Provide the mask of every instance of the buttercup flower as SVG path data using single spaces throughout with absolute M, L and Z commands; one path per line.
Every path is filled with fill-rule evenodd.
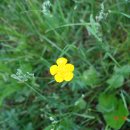
M 73 65 L 69 63 L 67 63 L 67 59 L 62 57 L 60 58 L 58 58 L 56 62 L 57 64 L 58 65 L 53 65 L 50 67 L 50 71 L 51 75 L 53 75 L 55 80 L 58 82 L 68 81 L 72 80 L 72 79 L 74 75 L 73 73 L 74 69 L 74 65 Z

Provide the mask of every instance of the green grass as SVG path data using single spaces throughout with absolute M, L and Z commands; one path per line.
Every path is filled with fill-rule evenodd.
M 129 115 L 130 107 L 130 30 L 130 0 L 105 0 L 101 1 L 93 0 L 56 0 L 51 1 L 51 6 L 46 8 L 47 12 L 43 11 L 43 0 L 2 0 L 0 3 L 0 80 L 0 130 L 102 130 L 130 130 L 130 119 Z M 50 74 L 49 69 L 59 57 L 66 57 L 75 67 L 74 78 L 71 82 L 56 83 Z M 127 116 L 127 120 L 123 120 L 122 116 Z M 18 75 L 17 70 L 18 68 L 22 71 Z M 118 120 L 113 119 L 118 116 Z M 100 15 L 100 19 L 96 17 Z M 34 77 L 30 74 L 34 74 Z

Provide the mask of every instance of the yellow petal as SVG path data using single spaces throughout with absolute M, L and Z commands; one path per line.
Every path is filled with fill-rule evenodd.
M 50 71 L 51 75 L 55 75 L 56 74 L 58 70 L 58 66 L 57 65 L 53 65 L 50 67 Z
M 54 78 L 55 78 L 56 81 L 60 83 L 61 81 L 62 83 L 63 79 L 62 75 L 58 74 L 56 74 Z
M 70 72 L 74 71 L 74 65 L 70 64 L 66 64 L 66 71 L 70 71 Z
M 58 58 L 56 62 L 59 66 L 60 65 L 64 64 L 64 66 L 67 62 L 67 59 L 62 57 L 60 58 Z
M 61 74 L 61 75 L 66 72 L 66 65 L 62 64 L 60 65 L 58 65 L 58 72 L 57 73 Z
M 64 80 L 67 81 L 73 80 L 72 79 L 74 75 L 72 72 L 67 72 L 64 76 Z

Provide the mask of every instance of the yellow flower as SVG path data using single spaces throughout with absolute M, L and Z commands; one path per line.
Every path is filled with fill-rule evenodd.
M 61 82 L 65 81 L 69 81 L 72 80 L 72 79 L 74 75 L 73 73 L 74 69 L 74 65 L 73 65 L 69 63 L 67 63 L 67 59 L 62 57 L 60 58 L 58 58 L 56 62 L 57 64 L 58 65 L 53 65 L 50 67 L 50 71 L 51 75 L 53 75 L 55 80 L 60 83 Z

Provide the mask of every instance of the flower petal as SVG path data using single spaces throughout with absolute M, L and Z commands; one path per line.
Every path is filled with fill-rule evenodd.
M 50 67 L 50 71 L 51 75 L 55 75 L 56 74 L 58 70 L 58 66 L 57 65 L 53 65 Z
M 66 64 L 66 71 L 70 71 L 70 72 L 74 71 L 74 65 L 70 64 Z
M 67 72 L 64 76 L 64 80 L 67 81 L 73 80 L 72 79 L 74 75 L 72 72 Z
M 61 74 L 61 75 L 65 73 L 66 71 L 66 65 L 62 64 L 60 65 L 58 65 L 58 72 L 57 73 Z
M 64 63 L 64 66 L 67 62 L 67 59 L 62 57 L 60 58 L 58 58 L 56 62 L 58 66 L 59 65 L 63 65 Z
M 54 78 L 55 78 L 56 81 L 60 83 L 61 81 L 62 83 L 63 79 L 62 75 L 58 74 L 56 74 Z

